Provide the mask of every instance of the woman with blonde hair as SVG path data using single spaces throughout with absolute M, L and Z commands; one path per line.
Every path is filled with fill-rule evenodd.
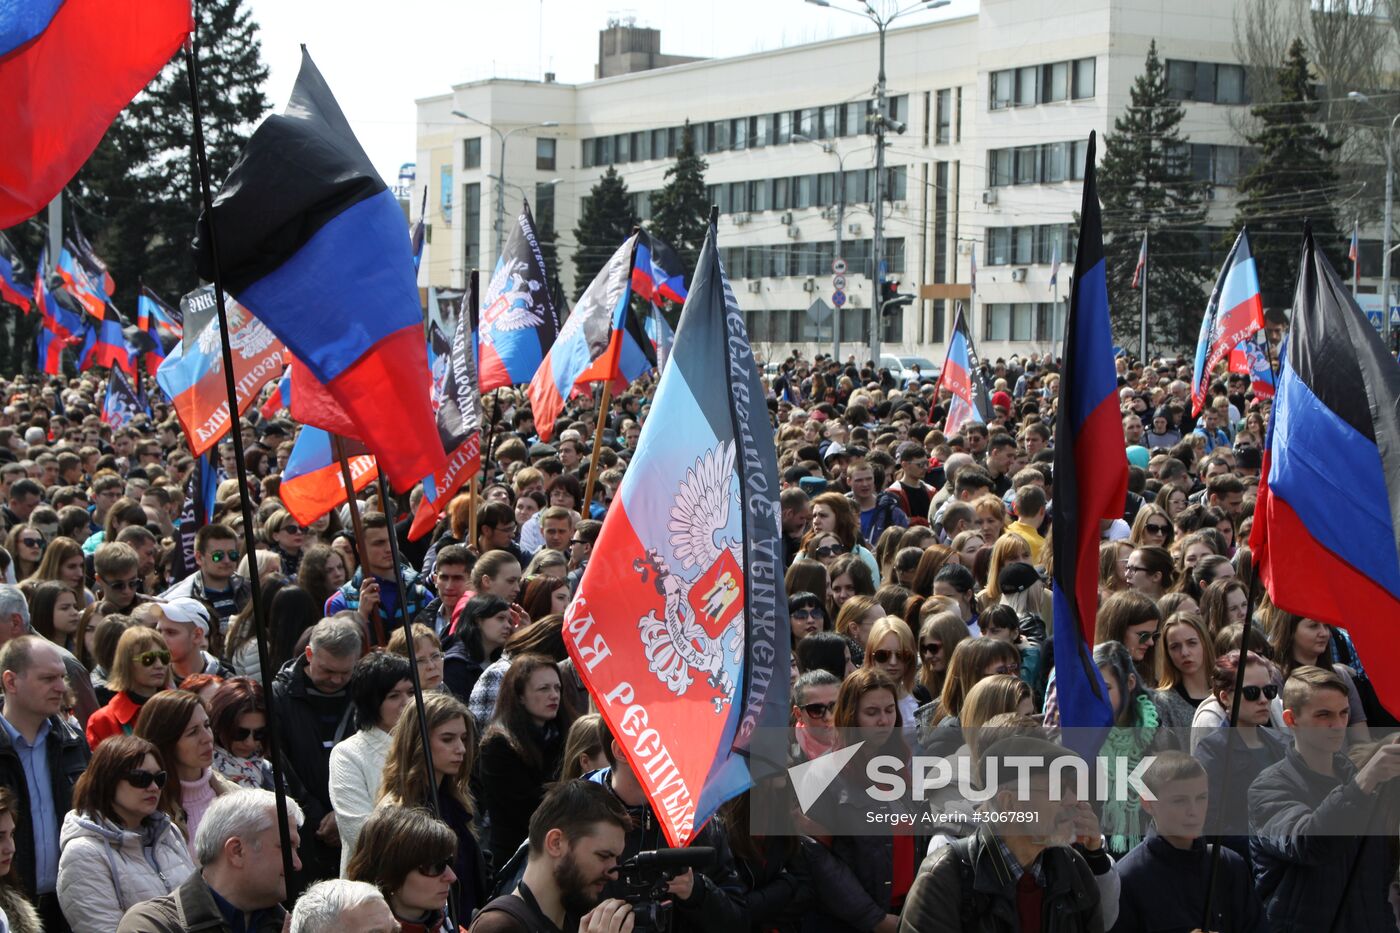
M 1027 716 L 1034 715 L 1033 697 L 1029 686 L 1017 676 L 1000 674 L 987 677 L 977 682 L 965 697 L 960 718 L 965 737 L 979 729 L 995 716 L 1008 713 Z
M 1189 726 L 1198 706 L 1211 697 L 1211 678 L 1216 659 L 1213 640 L 1203 618 L 1198 613 L 1178 612 L 1168 617 L 1161 630 L 1160 648 L 1157 652 L 1157 688 L 1153 695 L 1166 713 L 1168 725 Z
M 918 657 L 912 632 L 902 619 L 894 616 L 885 616 L 874 623 L 868 634 L 863 667 L 880 669 L 898 686 L 897 700 L 904 726 L 906 743 L 912 747 L 915 736 L 913 714 L 920 704 L 913 694 L 918 664 Z
M 876 621 L 884 617 L 886 613 L 873 596 L 857 595 L 850 598 L 842 605 L 836 616 L 834 628 L 837 633 L 844 636 L 853 643 L 853 651 L 857 651 L 863 656 L 869 633 Z
M 85 587 L 85 562 L 82 546 L 71 538 L 60 536 L 53 539 L 45 549 L 38 565 L 30 579 L 37 582 L 56 580 L 72 588 L 80 606 L 86 606 L 94 602 L 94 597 Z
M 103 740 L 119 734 L 132 734 L 142 707 L 148 700 L 159 692 L 173 687 L 170 652 L 162 636 L 153 629 L 138 625 L 125 630 L 120 636 L 106 685 L 113 693 L 112 699 L 104 706 L 93 713 L 85 726 L 89 747 L 95 750 Z
M 599 713 L 585 713 L 577 718 L 570 727 L 564 746 L 561 781 L 571 781 L 582 777 L 586 774 L 607 766 L 607 759 L 603 748 L 602 719 Z
M 424 695 L 424 717 L 420 719 L 416 703 L 407 704 L 391 732 L 389 750 L 376 803 L 380 806 L 430 807 L 429 771 L 422 748 L 422 723 L 426 723 L 431 753 L 431 774 L 438 777 L 436 792 L 440 819 L 449 826 L 459 841 L 452 867 L 457 876 L 458 908 L 462 916 L 469 916 L 487 900 L 485 859 L 475 834 L 475 806 L 470 787 L 477 747 L 474 721 L 466 706 L 449 692 Z
M 977 518 L 977 524 L 986 544 L 995 544 L 1003 534 L 1008 524 L 1006 510 L 1001 498 L 994 494 L 988 493 L 979 497 L 971 503 Z
M 1129 588 L 1126 577 L 1126 567 L 1128 556 L 1133 546 L 1124 540 L 1102 542 L 1099 549 L 1099 595 L 1101 601 L 1109 595 Z
M 1001 571 L 1010 563 L 1031 563 L 1031 553 L 1029 543 L 1018 535 L 1007 535 L 997 540 L 993 546 L 986 587 L 979 596 L 983 609 L 1000 603 L 1002 596 L 999 580 Z
M 1152 546 L 1170 549 L 1174 535 L 1174 527 L 1171 519 L 1164 508 L 1155 504 L 1147 504 L 1140 509 L 1134 521 L 1128 541 L 1136 547 Z

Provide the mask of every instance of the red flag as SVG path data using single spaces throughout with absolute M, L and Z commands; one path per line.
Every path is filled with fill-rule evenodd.
M 61 190 L 91 154 L 118 113 L 140 92 L 180 47 L 194 26 L 189 0 L 20 0 L 8 4 L 7 20 L 16 26 L 0 33 L 0 137 L 0 228 L 10 227 L 34 215 Z

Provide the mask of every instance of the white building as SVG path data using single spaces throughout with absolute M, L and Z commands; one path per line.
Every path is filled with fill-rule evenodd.
M 691 61 L 574 85 L 506 80 L 475 81 L 418 101 L 418 184 L 427 184 L 431 235 L 419 284 L 460 286 L 466 270 L 494 265 L 496 198 L 502 195 L 506 228 L 527 194 L 538 223 L 559 230 L 560 275 L 573 295 L 572 236 L 581 202 L 609 163 L 622 173 L 645 219 L 650 193 L 660 189 L 686 119 L 705 153 L 725 264 L 747 314 L 755 349 L 771 358 L 797 345 L 807 354 L 832 349 L 831 320 L 808 311 L 818 298 L 830 305 L 837 235 L 848 267 L 841 353 L 865 359 L 873 285 L 870 264 L 874 152 L 866 122 L 877 66 L 877 36 L 870 34 L 724 59 Z M 1243 71 L 1233 62 L 1235 0 L 982 0 L 977 14 L 890 30 L 886 64 L 892 116 L 908 129 L 889 138 L 885 238 L 889 273 L 921 298 L 884 326 L 882 351 L 941 360 L 954 302 L 935 297 L 965 295 L 974 249 L 979 272 L 970 319 L 983 356 L 1057 348 L 1072 261 L 1065 248 L 1080 199 L 1084 147 L 1090 130 L 1110 131 L 1154 38 L 1174 86 L 1187 101 L 1184 125 L 1199 173 L 1217 184 L 1211 222 L 1223 225 L 1241 152 L 1229 118 L 1244 102 Z M 600 57 L 612 34 L 659 51 L 659 34 L 612 24 L 600 41 Z M 842 231 L 835 226 L 838 164 L 844 167 L 846 199 Z M 1063 262 L 1057 298 L 1048 285 L 1056 239 Z M 454 110 L 491 125 L 493 130 L 454 115 Z

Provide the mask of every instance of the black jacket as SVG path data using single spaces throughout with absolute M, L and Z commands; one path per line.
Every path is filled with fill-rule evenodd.
M 984 825 L 973 835 L 938 850 L 926 859 L 916 876 L 900 919 L 900 933 L 1018 933 L 1020 924 L 1017 912 L 1016 883 L 993 833 Z M 1088 864 L 1074 849 L 1055 845 L 1044 850 L 1040 858 L 1045 880 L 1041 933 L 1102 933 L 1104 928 L 1099 891 Z
M 757 858 L 751 859 L 734 855 L 735 866 L 745 892 L 741 904 L 744 919 L 741 929 L 756 933 L 795 933 L 800 929 L 802 916 L 812 907 L 812 893 L 805 847 L 798 843 L 790 855 L 787 850 L 788 838 L 767 837 L 754 840 L 759 849 Z
M 714 866 L 707 870 L 695 872 L 693 893 L 688 900 L 675 902 L 672 929 L 677 933 L 737 933 L 744 923 L 740 906 L 743 896 L 743 885 L 735 868 L 721 820 L 713 817 L 694 837 L 691 845 L 714 848 L 717 855 Z M 627 808 L 634 826 L 627 834 L 621 861 L 626 861 L 639 852 L 670 848 L 660 824 L 649 805 Z M 586 774 L 585 779 L 611 788 L 611 768 Z M 615 882 L 604 889 L 603 898 L 622 896 Z
M 1334 928 L 1352 933 L 1395 933 L 1396 920 L 1388 899 L 1389 886 L 1396 870 L 1389 839 L 1369 826 L 1380 823 L 1386 800 L 1362 792 L 1355 782 L 1356 768 L 1341 754 L 1334 757 L 1335 777 L 1319 774 L 1308 767 L 1295 749 L 1290 748 L 1282 761 L 1264 770 L 1249 790 L 1249 805 L 1253 831 L 1251 845 L 1256 883 L 1274 933 L 1310 933 Z M 1340 920 L 1333 928 L 1333 917 L 1340 911 Z M 1347 889 L 1348 875 L 1355 875 Z M 1343 889 L 1349 890 L 1343 903 Z
M 1205 893 L 1210 879 L 1212 851 L 1201 839 L 1189 850 L 1179 850 L 1153 832 L 1119 862 L 1116 869 L 1122 881 L 1118 917 L 1112 933 L 1188 933 L 1201 927 Z M 1242 933 L 1268 933 L 1269 927 L 1251 880 L 1249 863 L 1232 850 L 1223 847 L 1209 929 Z
M 484 806 L 490 821 L 490 849 L 494 865 L 504 865 L 528 835 L 530 817 L 543 799 L 546 784 L 558 779 L 563 752 L 564 736 L 557 727 L 539 731 L 533 736 L 542 750 L 542 764 L 537 766 L 528 761 L 501 732 L 486 735 L 478 750 L 477 764 Z
M 1247 747 L 1239 737 L 1238 730 L 1230 728 L 1219 728 L 1210 731 L 1198 742 L 1193 754 L 1206 770 L 1209 787 L 1206 833 L 1221 833 L 1225 844 L 1249 863 L 1251 857 L 1249 841 L 1249 792 L 1251 784 L 1265 769 L 1283 759 L 1288 751 L 1285 741 L 1267 727 L 1256 730 L 1262 745 L 1256 749 Z M 1228 771 L 1226 767 L 1227 740 L 1229 744 Z
M 90 753 L 84 736 L 58 715 L 49 718 L 50 730 L 45 742 L 51 789 L 56 818 L 54 845 L 58 845 L 58 828 L 62 826 L 65 815 L 71 810 L 73 787 L 87 766 Z M 20 805 L 20 818 L 15 820 L 14 838 L 16 845 L 14 860 L 25 893 L 32 901 L 35 896 L 35 841 L 27 802 L 29 798 L 25 768 L 6 731 L 0 728 L 0 785 L 13 791 Z

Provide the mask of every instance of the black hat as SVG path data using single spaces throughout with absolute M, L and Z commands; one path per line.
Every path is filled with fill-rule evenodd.
M 1002 567 L 998 577 L 998 584 L 1002 593 L 1013 594 L 1024 592 L 1036 583 L 1041 582 L 1040 574 L 1032 565 L 1022 562 L 1014 562 Z
M 1235 450 L 1237 469 L 1252 470 L 1256 471 L 1262 469 L 1262 453 L 1258 448 L 1251 446 L 1241 446 Z

